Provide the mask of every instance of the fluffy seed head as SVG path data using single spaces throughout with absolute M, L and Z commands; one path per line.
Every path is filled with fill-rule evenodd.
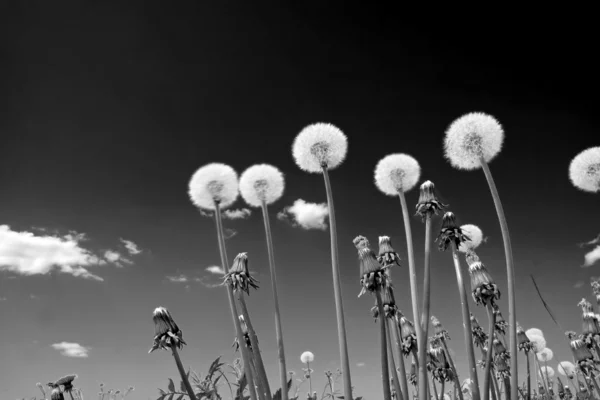
M 546 347 L 537 353 L 537 357 L 539 361 L 546 362 L 551 361 L 553 358 L 553 351 L 549 348 Z
M 600 146 L 586 149 L 572 159 L 569 169 L 569 176 L 573 185 L 581 190 L 595 193 L 600 191 Z
M 543 375 L 549 379 L 553 378 L 555 376 L 555 372 L 553 368 L 549 366 L 543 366 L 540 368 L 542 371 Z M 539 377 L 539 372 L 538 375 Z
M 458 169 L 473 170 L 481 167 L 480 158 L 483 158 L 487 162 L 491 161 L 501 150 L 504 138 L 503 128 L 495 118 L 487 114 L 477 112 L 464 115 L 453 122 L 447 130 L 444 143 L 445 155 L 452 165 Z
M 544 337 L 543 333 L 540 329 L 536 328 L 531 328 L 525 331 L 528 337 L 532 335 L 537 336 Z
M 392 154 L 385 157 L 379 161 L 375 169 L 375 183 L 378 189 L 388 196 L 397 196 L 399 191 L 406 192 L 413 188 L 418 182 L 420 175 L 420 165 L 414 158 L 406 154 Z
M 309 363 L 314 361 L 314 355 L 313 353 L 309 351 L 306 351 L 302 353 L 300 358 L 302 363 Z
M 276 167 L 266 164 L 258 164 L 250 167 L 243 172 L 240 178 L 239 185 L 240 192 L 245 201 L 251 206 L 257 207 L 261 207 L 264 200 L 267 204 L 271 204 L 280 198 L 283 193 L 285 183 L 283 174 Z
M 458 251 L 465 253 L 469 250 L 473 250 L 477 248 L 481 244 L 483 240 L 483 234 L 481 230 L 478 226 L 471 224 L 465 224 L 460 227 L 464 235 L 465 235 L 469 238 L 460 244 Z
M 238 179 L 237 174 L 233 168 L 227 165 L 219 163 L 211 163 L 200 168 L 194 173 L 189 183 L 189 189 L 188 193 L 193 204 L 200 208 L 208 210 L 215 210 L 215 203 L 218 202 L 221 208 L 224 209 L 233 204 L 238 196 Z
M 572 363 L 568 361 L 563 361 L 561 362 L 560 362 L 557 369 L 560 374 L 566 376 L 570 376 L 575 374 L 576 369 L 573 363 Z
M 532 342 L 533 346 L 533 350 L 536 354 L 537 353 L 541 351 L 545 348 L 546 348 L 546 340 L 541 336 L 537 335 L 533 335 L 527 334 L 528 338 Z
M 293 144 L 292 149 L 293 156 L 297 165 L 303 170 L 310 173 L 321 173 L 323 166 L 330 170 L 337 167 L 344 161 L 347 151 L 348 144 L 346 135 L 340 129 L 333 125 L 328 123 L 315 123 L 304 128 L 296 137 Z

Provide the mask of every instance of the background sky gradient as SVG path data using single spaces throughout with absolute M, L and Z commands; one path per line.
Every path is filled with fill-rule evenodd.
M 103 281 L 57 272 L 25 276 L 0 265 L 0 399 L 39 396 L 35 386 L 74 372 L 86 398 L 95 397 L 100 381 L 117 390 L 135 386 L 131 399 L 153 399 L 178 372 L 168 352 L 147 353 L 153 338 L 152 310 L 161 305 L 170 309 L 188 344 L 181 353 L 184 364 L 203 373 L 217 356 L 232 362 L 234 333 L 224 288 L 210 288 L 219 278 L 204 269 L 220 263 L 213 220 L 202 216 L 187 198 L 187 184 L 195 169 L 210 162 L 226 162 L 240 173 L 252 164 L 265 162 L 279 167 L 286 176 L 286 193 L 271 209 L 288 370 L 301 371 L 300 354 L 307 349 L 315 353 L 315 388 L 322 392 L 325 370 L 338 368 L 339 358 L 327 230 L 306 230 L 275 219 L 275 214 L 298 199 L 319 203 L 327 201 L 321 176 L 301 172 L 290 156 L 294 137 L 307 123 L 333 122 L 349 136 L 348 158 L 331 176 L 337 213 L 344 303 L 355 394 L 370 400 L 381 399 L 378 329 L 369 312 L 374 302 L 369 296 L 360 297 L 358 261 L 352 239 L 360 233 L 375 243 L 379 235 L 390 235 L 404 265 L 393 273 L 399 307 L 412 319 L 405 240 L 399 201 L 379 193 L 372 180 L 376 162 L 389 153 L 406 152 L 422 164 L 421 181 L 431 179 L 460 222 L 478 224 L 489 239 L 478 252 L 504 293 L 499 305 L 508 320 L 506 278 L 501 233 L 483 171 L 457 171 L 444 160 L 442 141 L 447 125 L 466 112 L 482 111 L 496 116 L 506 130 L 504 149 L 490 165 L 504 205 L 514 247 L 518 320 L 524 328 L 542 328 L 557 361 L 572 358 L 565 337 L 545 313 L 528 276 L 532 273 L 564 328 L 581 330 L 578 303 L 584 295 L 593 301 L 588 281 L 598 267 L 582 269 L 584 251 L 575 245 L 598 235 L 598 196 L 577 191 L 568 180 L 568 162 L 583 149 L 599 145 L 592 92 L 597 85 L 597 65 L 591 60 L 592 26 L 581 19 L 566 25 L 524 15 L 496 21 L 491 17 L 437 21 L 391 10 L 309 1 L 300 4 L 233 2 L 60 2 L 4 2 L 0 7 L 0 94 L 0 223 L 15 231 L 85 233 L 89 239 L 80 245 L 98 255 L 115 248 L 132 261 L 119 267 L 112 262 L 86 268 Z M 248 219 L 226 220 L 225 227 L 238 233 L 227 241 L 229 260 L 244 250 L 262 286 L 247 301 L 274 390 L 278 386 L 275 332 L 261 213 L 256 209 Z M 461 379 L 467 378 L 459 300 L 451 254 L 435 251 L 432 260 L 432 313 L 448 328 Z M 424 226 L 417 217 L 412 219 L 419 283 L 422 279 Z M 66 357 L 51 346 L 64 341 L 89 348 L 88 357 Z M 119 238 L 135 241 L 142 253 L 129 256 Z M 470 303 L 471 309 L 486 327 L 485 310 Z M 417 189 L 406 194 L 409 205 L 418 202 Z M 241 198 L 232 208 L 246 207 Z M 187 282 L 168 280 L 183 275 Z

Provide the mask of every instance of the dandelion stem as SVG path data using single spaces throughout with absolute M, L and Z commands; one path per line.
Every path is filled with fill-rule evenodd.
M 451 356 L 445 339 L 442 336 L 441 343 L 445 354 L 450 366 L 454 373 L 454 383 L 455 387 L 460 387 L 460 381 L 457 369 L 456 368 L 453 360 Z M 462 391 L 459 391 L 459 400 L 463 400 L 463 396 Z
M 441 383 L 441 388 L 440 392 L 441 396 L 441 400 L 445 400 L 445 392 L 444 394 L 445 386 L 445 381 L 444 379 Z
M 452 255 L 454 263 L 458 287 L 461 300 L 463 323 L 464 339 L 467 352 L 469 367 L 470 378 L 473 384 L 472 393 L 472 400 L 480 400 L 479 382 L 476 367 L 473 343 L 469 308 L 468 303 L 468 299 L 462 275 L 460 261 L 457 252 L 457 247 L 454 242 L 452 245 Z
M 395 392 L 396 392 L 396 399 L 405 400 L 409 400 L 404 397 L 403 393 L 396 368 L 394 358 L 392 342 L 391 338 L 392 332 L 390 332 L 391 325 L 387 324 L 386 334 L 387 352 L 388 356 L 389 368 L 392 378 Z M 387 321 L 393 322 L 390 318 L 385 318 L 387 323 Z
M 312 383 L 311 376 L 312 376 L 310 368 L 310 363 L 311 362 L 307 361 L 307 371 L 309 383 L 309 393 L 312 397 Z
M 509 311 L 509 324 L 510 354 L 512 354 L 511 361 L 511 399 L 518 400 L 518 360 L 516 356 L 517 352 L 517 337 L 516 306 L 514 272 L 513 256 L 510 236 L 506 219 L 501 201 L 492 175 L 488 165 L 484 158 L 481 156 L 480 161 L 493 198 L 494 203 L 499 221 L 504 244 L 504 248 L 506 260 L 508 293 Z
M 494 374 L 492 370 L 490 370 L 489 375 L 489 379 L 490 379 L 492 383 L 492 387 L 490 389 L 492 400 L 501 400 L 499 391 L 497 383 L 495 379 L 494 378 Z
M 408 384 L 406 374 L 404 359 L 402 351 L 402 340 L 401 333 L 399 329 L 398 324 L 396 317 L 388 321 L 388 326 L 393 333 L 397 346 L 395 347 L 397 350 L 398 363 L 400 384 L 402 392 L 402 396 L 404 400 L 410 400 L 408 392 Z
M 529 352 L 527 351 L 525 351 L 526 360 L 527 370 L 527 400 L 531 400 L 531 382 L 530 367 L 530 363 Z
M 494 333 L 496 318 L 496 314 L 494 312 L 490 303 L 487 303 L 487 307 L 489 323 L 489 335 L 485 363 L 484 381 L 483 392 L 483 400 L 489 400 L 490 385 L 491 373 L 490 373 L 492 362 L 493 349 Z
M 241 358 L 246 372 L 251 400 L 257 400 L 257 397 L 253 380 L 252 372 L 250 366 L 250 355 L 245 343 L 244 337 L 243 335 L 233 294 L 233 289 L 230 285 L 226 285 L 227 288 L 228 298 L 238 341 L 240 348 Z M 221 216 L 221 211 L 219 203 L 215 201 L 215 218 L 221 261 L 225 274 L 227 274 L 229 270 L 224 238 L 222 221 Z
M 542 372 L 541 367 L 538 360 L 537 359 L 537 355 L 535 359 L 534 360 L 535 364 L 536 364 L 540 375 L 540 379 L 541 379 L 545 390 L 547 394 L 549 394 L 547 382 L 545 378 L 544 379 L 544 375 Z
M 433 389 L 434 395 L 436 400 L 440 400 L 437 390 L 437 388 L 435 384 L 435 379 L 432 378 L 431 383 L 433 387 Z
M 195 399 L 195 394 L 187 376 L 184 368 L 181 361 L 176 345 L 170 345 L 172 353 L 174 358 L 183 383 L 184 383 L 186 390 L 191 399 Z
M 328 205 L 330 228 L 331 256 L 332 260 L 332 270 L 337 322 L 339 345 L 341 359 L 344 388 L 344 399 L 353 399 L 350 369 L 350 365 L 348 353 L 347 338 L 344 317 L 339 267 L 338 253 L 337 232 L 334 205 L 331 185 L 326 164 L 322 168 L 326 190 Z
M 275 317 L 276 337 L 278 349 L 279 368 L 280 374 L 281 396 L 281 400 L 288 400 L 287 381 L 287 374 L 284 347 L 281 321 L 278 297 L 277 286 L 276 272 L 273 245 L 268 210 L 266 202 L 262 201 L 262 211 L 268 251 L 270 271 L 275 311 Z
M 375 295 L 379 312 L 380 330 L 381 362 L 382 374 L 383 390 L 384 400 L 391 400 L 390 383 L 388 365 L 387 340 L 386 329 L 386 318 L 382 300 L 381 295 L 379 290 L 375 291 Z
M 423 305 L 421 321 L 421 338 L 428 338 L 429 319 L 430 311 L 430 260 L 431 238 L 431 216 L 429 212 L 426 217 L 425 226 L 425 243 L 424 266 L 424 278 L 423 301 Z M 426 356 L 426 346 L 420 345 L 418 351 L 420 360 L 425 360 Z M 423 386 L 428 389 L 428 384 Z M 461 398 L 462 399 L 462 392 L 460 392 Z M 425 396 L 426 400 L 429 396 Z M 427 376 L 426 372 L 424 376 Z
M 597 394 L 596 398 L 600 398 L 600 388 L 598 384 L 595 379 L 594 379 L 592 374 L 590 374 L 590 379 L 593 383 L 595 390 Z
M 407 246 L 407 250 L 409 266 L 409 271 L 413 317 L 413 321 L 415 321 L 415 328 L 417 339 L 417 343 L 419 347 L 426 347 L 426 342 L 419 321 L 419 309 L 417 287 L 417 279 L 415 267 L 413 243 L 411 230 L 410 217 L 408 210 L 405 196 L 403 191 L 399 189 L 398 193 L 400 200 L 402 210 Z M 424 352 L 419 352 L 419 362 L 418 366 L 419 370 L 419 400 L 426 400 L 427 390 L 427 379 L 428 379 Z

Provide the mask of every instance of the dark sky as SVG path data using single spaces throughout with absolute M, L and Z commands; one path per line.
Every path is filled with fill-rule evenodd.
M 378 235 L 390 235 L 404 260 L 406 252 L 398 202 L 379 193 L 371 181 L 375 164 L 386 154 L 404 152 L 413 155 L 422 165 L 422 180 L 432 179 L 461 222 L 478 224 L 490 239 L 480 254 L 506 294 L 501 234 L 482 171 L 456 171 L 443 159 L 443 132 L 454 119 L 470 111 L 484 111 L 497 117 L 507 131 L 504 149 L 490 165 L 504 203 L 514 245 L 522 326 L 542 328 L 559 358 L 571 358 L 559 332 L 552 324 L 533 293 L 528 274 L 534 274 L 565 325 L 579 330 L 579 312 L 574 305 L 590 290 L 573 286 L 596 272 L 582 269 L 583 252 L 574 245 L 598 234 L 598 197 L 577 191 L 568 181 L 568 163 L 582 149 L 598 145 L 595 92 L 598 86 L 593 24 L 579 15 L 576 20 L 561 10 L 551 17 L 541 13 L 507 18 L 482 10 L 435 19 L 427 14 L 372 5 L 350 6 L 316 1 L 267 3 L 247 2 L 34 2 L 0 4 L 0 223 L 22 231 L 38 226 L 65 231 L 73 229 L 105 243 L 127 236 L 146 249 L 147 257 L 125 270 L 104 269 L 105 283 L 92 283 L 60 274 L 16 278 L 20 285 L 4 284 L 8 300 L 0 304 L 0 316 L 16 318 L 14 324 L 1 325 L 0 358 L 11 360 L 13 374 L 0 373 L 3 397 L 35 395 L 34 383 L 76 371 L 85 391 L 93 394 L 98 382 L 112 380 L 114 386 L 132 384 L 139 388 L 136 399 L 156 395 L 155 382 L 177 374 L 167 355 L 144 355 L 152 340 L 151 311 L 160 304 L 171 308 L 193 345 L 187 356 L 194 368 L 204 370 L 219 353 L 230 361 L 230 319 L 224 293 L 195 285 L 190 292 L 164 282 L 165 275 L 202 273 L 204 267 L 219 263 L 212 221 L 200 217 L 187 198 L 187 182 L 196 168 L 213 161 L 228 163 L 240 173 L 253 163 L 268 162 L 286 173 L 286 195 L 272 208 L 275 213 L 299 198 L 314 202 L 326 201 L 320 177 L 300 172 L 290 154 L 294 136 L 308 123 L 323 121 L 337 124 L 349 137 L 348 159 L 332 176 L 337 209 L 351 362 L 367 364 L 354 370 L 356 391 L 371 400 L 380 397 L 376 327 L 368 316 L 372 300 L 358 299 L 358 272 L 352 238 L 361 233 L 375 242 Z M 277 221 L 274 227 L 281 285 L 284 333 L 289 332 L 289 369 L 300 370 L 298 355 L 309 347 L 324 364 L 315 366 L 320 379 L 323 368 L 337 368 L 334 310 L 326 233 L 293 228 Z M 433 312 L 450 329 L 459 368 L 465 368 L 458 297 L 455 289 L 450 254 L 435 254 Z M 255 303 L 270 306 L 270 294 L 259 212 L 246 221 L 227 222 L 240 233 L 230 242 L 230 257 L 247 250 L 264 281 Z M 275 383 L 277 369 L 271 314 L 256 316 L 269 358 L 268 370 Z M 62 340 L 87 344 L 97 351 L 84 360 L 63 358 L 48 346 Z M 410 315 L 408 280 L 397 272 L 401 306 Z M 423 229 L 418 219 L 413 220 L 417 263 L 421 262 Z M 32 292 L 45 299 L 44 305 L 30 304 Z M 118 339 L 121 328 L 129 334 L 125 344 Z M 409 204 L 417 203 L 417 192 L 408 193 Z M 218 308 L 209 304 L 215 298 L 224 303 Z M 30 346 L 21 358 L 18 346 Z

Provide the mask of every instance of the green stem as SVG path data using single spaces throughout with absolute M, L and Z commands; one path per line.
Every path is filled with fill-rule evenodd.
M 424 264 L 424 271 L 423 302 L 421 324 L 421 335 L 423 339 L 428 337 L 430 310 L 430 290 L 431 286 L 430 271 L 430 255 L 432 234 L 431 233 L 431 215 L 428 213 L 426 217 L 425 226 L 425 241 Z M 419 359 L 424 361 L 426 358 L 426 346 L 419 345 L 418 356 L 419 354 Z M 423 387 L 429 388 L 427 384 Z M 461 394 L 461 400 L 462 400 L 462 391 Z M 425 375 L 427 377 L 426 372 Z
M 517 334 L 515 284 L 513 256 L 510 236 L 506 219 L 503 208 L 492 174 L 486 161 L 481 157 L 480 161 L 491 192 L 499 221 L 504 244 L 504 248 L 506 260 L 508 293 L 509 311 L 509 324 L 510 354 L 512 354 L 511 361 L 511 399 L 518 400 L 518 360 L 516 356 L 517 352 Z
M 489 378 L 487 379 L 490 379 L 492 383 L 492 387 L 490 389 L 492 400 L 501 400 L 497 385 L 493 376 L 493 372 L 491 370 L 488 375 L 489 375 Z
M 240 345 L 240 351 L 243 364 L 248 377 L 248 382 L 251 383 L 250 378 L 252 374 L 249 364 L 250 360 L 250 356 L 248 350 L 244 344 L 245 342 L 241 327 L 233 294 L 233 290 L 230 285 L 226 285 L 230 309 L 232 315 L 238 341 Z M 215 201 L 215 217 L 218 241 L 222 267 L 225 273 L 228 273 L 229 269 L 225 245 L 221 215 L 221 209 L 219 203 Z M 257 400 L 257 395 L 253 384 L 249 385 L 249 389 L 251 400 Z
M 527 400 L 531 400 L 531 383 L 530 366 L 530 362 L 529 353 L 527 350 L 525 353 L 527 365 Z
M 382 371 L 382 376 L 383 390 L 384 400 L 391 400 L 390 381 L 389 377 L 388 362 L 387 344 L 386 325 L 386 318 L 381 297 L 380 290 L 375 291 L 375 295 L 379 312 L 380 332 L 381 365 Z
M 597 382 L 596 381 L 593 377 L 591 374 L 590 379 L 593 383 L 595 390 L 597 394 L 597 398 L 600 398 L 600 388 Z
M 497 399 L 497 400 L 501 400 L 501 396 L 500 389 L 498 384 L 498 380 L 495 377 L 495 370 L 493 366 L 490 372 L 490 378 L 492 382 L 493 390 Z
M 311 362 L 307 361 L 307 371 L 309 383 L 309 395 L 312 396 L 312 382 L 311 377 L 312 375 L 310 369 L 310 363 Z
M 496 315 L 494 312 L 490 303 L 488 303 L 487 307 L 489 323 L 489 334 L 486 357 L 485 362 L 484 383 L 482 397 L 483 400 L 489 400 L 490 384 L 490 379 L 491 375 L 490 373 L 492 361 L 494 332 L 496 319 Z
M 468 299 L 462 275 L 460 261 L 458 257 L 456 245 L 454 242 L 452 245 L 452 254 L 456 275 L 458 287 L 460 295 L 462 311 L 464 338 L 467 352 L 469 367 L 470 378 L 473 382 L 472 399 L 475 400 L 480 400 L 479 382 L 476 367 L 472 335 L 472 331 L 470 317 L 470 313 L 468 303 Z
M 432 378 L 431 383 L 433 387 L 433 389 L 434 395 L 436 400 L 440 400 L 437 390 L 437 388 L 435 384 L 435 378 L 434 380 L 432 376 Z
M 542 372 L 541 367 L 537 359 L 537 354 L 535 360 L 534 358 L 534 363 L 537 365 L 540 376 L 540 378 L 542 381 L 547 397 L 549 394 L 547 383 L 543 373 Z
M 174 344 L 171 348 L 178 370 L 181 376 L 182 381 L 190 398 L 195 399 L 196 397 L 192 387 L 188 379 L 184 368 L 181 361 L 177 348 Z
M 275 261 L 268 210 L 266 202 L 262 201 L 262 209 L 264 225 L 266 236 L 272 287 L 275 310 L 275 316 L 276 338 L 278 350 L 279 369 L 280 373 L 281 396 L 281 400 L 288 400 L 287 381 L 287 374 L 284 347 L 281 321 L 278 297 Z
M 406 199 L 403 190 L 398 190 L 402 211 L 407 245 L 407 249 L 409 268 L 409 277 L 411 292 L 411 297 L 413 317 L 419 349 L 426 346 L 426 338 L 423 337 L 423 333 L 419 322 L 420 318 L 418 299 L 418 292 L 417 279 L 414 258 L 414 252 L 410 220 Z M 426 400 L 427 390 L 427 383 L 428 377 L 425 365 L 425 353 L 421 351 L 419 354 L 419 377 L 418 381 L 419 387 L 419 400 Z
M 326 190 L 328 205 L 330 228 L 331 256 L 332 262 L 332 270 L 338 332 L 339 348 L 341 359 L 344 388 L 344 398 L 349 400 L 353 399 L 350 369 L 350 365 L 348 353 L 347 338 L 344 317 L 340 274 L 339 269 L 339 262 L 337 236 L 336 222 L 333 198 L 331 185 L 328 173 L 327 166 L 323 166 L 322 169 Z
M 460 381 L 457 369 L 456 368 L 453 360 L 451 356 L 445 339 L 443 338 L 442 337 L 441 342 L 442 346 L 450 366 L 454 373 L 454 383 L 455 387 L 460 387 Z M 459 398 L 460 400 L 464 400 L 463 397 L 462 391 L 459 391 Z
M 261 384 L 261 390 L 266 400 L 272 400 L 272 397 L 268 380 L 259 346 L 258 340 L 249 315 L 242 290 L 238 290 L 238 301 L 239 301 L 247 328 L 254 355 L 254 361 L 255 359 L 258 375 L 258 379 Z
M 386 336 L 387 350 L 389 366 L 390 374 L 392 377 L 395 393 L 396 391 L 396 400 L 408 400 L 410 399 L 405 398 L 403 392 L 400 382 L 398 374 L 396 369 L 393 351 L 392 338 L 391 339 L 392 333 L 390 330 L 390 323 L 393 323 L 393 319 L 385 317 L 386 323 Z M 401 353 L 399 361 L 402 362 Z
M 394 334 L 395 341 L 397 342 L 397 346 L 394 347 L 397 349 L 398 362 L 399 374 L 400 383 L 404 400 L 410 400 L 408 392 L 408 382 L 406 376 L 405 364 L 402 349 L 402 339 L 401 332 L 398 326 L 398 322 L 397 317 L 393 317 L 395 318 L 390 319 L 388 325 L 391 330 Z

